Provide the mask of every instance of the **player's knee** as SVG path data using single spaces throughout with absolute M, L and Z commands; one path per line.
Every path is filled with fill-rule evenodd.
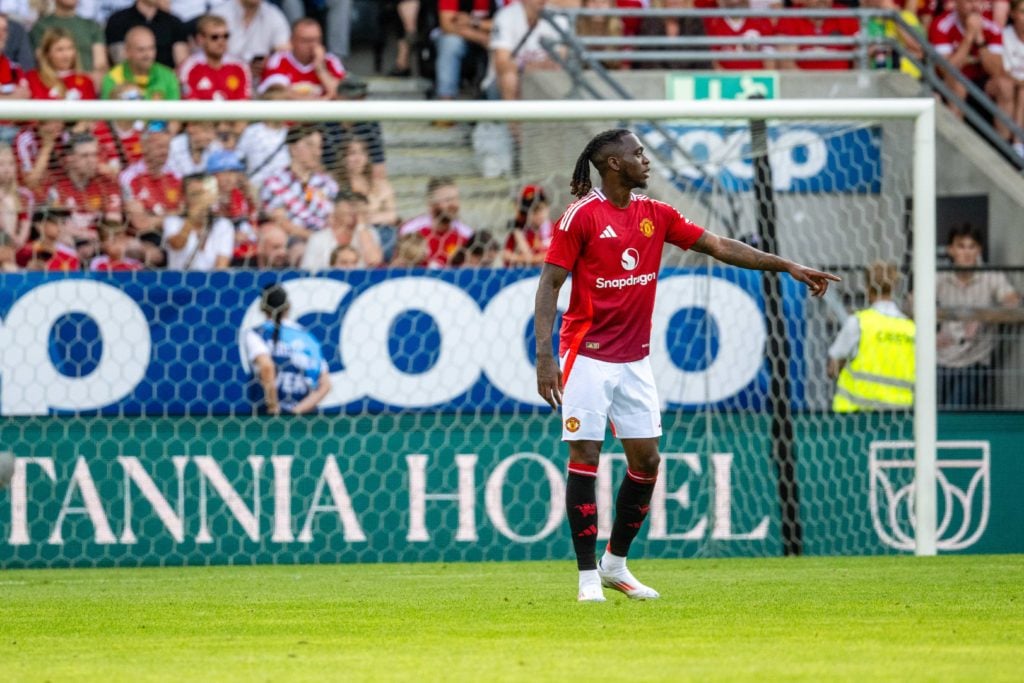
M 601 444 L 600 442 L 581 441 L 569 441 L 570 462 L 580 463 L 595 467 L 599 465 Z
M 660 454 L 656 451 L 642 454 L 634 460 L 634 468 L 647 475 L 656 476 L 659 470 L 661 459 Z

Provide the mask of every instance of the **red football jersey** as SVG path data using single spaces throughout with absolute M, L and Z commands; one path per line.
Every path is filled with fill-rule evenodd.
M 706 35 L 716 37 L 756 38 L 774 35 L 775 31 L 769 19 L 757 17 L 740 18 L 722 17 L 712 17 L 704 19 L 704 26 Z M 765 68 L 763 61 L 739 61 L 723 60 L 718 62 L 719 68 L 729 70 L 749 70 Z M 732 51 L 749 52 L 753 55 L 760 51 L 756 47 L 743 45 L 736 45 L 728 47 L 714 47 L 715 51 Z
M 220 67 L 214 68 L 207 61 L 204 53 L 198 51 L 185 60 L 179 68 L 179 79 L 182 85 L 181 94 L 183 99 L 208 100 L 242 100 L 251 98 L 251 77 L 247 66 L 241 61 L 229 56 L 225 56 Z
M 442 233 L 435 231 L 432 226 L 433 220 L 429 214 L 424 214 L 408 221 L 400 227 L 400 235 L 418 233 L 426 237 L 428 254 L 427 259 L 422 265 L 433 268 L 446 267 L 454 254 L 469 241 L 474 232 L 472 228 L 458 220 L 453 221 L 449 229 Z
M 855 36 L 859 31 L 859 23 L 857 19 L 848 17 L 827 17 L 818 24 L 814 20 L 797 15 L 781 18 L 776 27 L 776 34 L 785 36 L 804 37 L 828 37 Z M 813 61 L 807 60 L 795 62 L 797 68 L 817 70 L 848 70 L 852 68 L 852 63 L 850 59 Z M 800 46 L 798 50 L 814 50 L 825 48 L 849 51 L 853 46 L 817 46 L 811 41 Z M 799 10 L 793 10 L 796 15 Z
M 125 169 L 119 178 L 126 200 L 133 199 L 140 201 L 146 211 L 158 216 L 178 213 L 182 203 L 182 183 L 178 176 L 166 170 L 158 175 L 149 175 L 143 162 L 139 161 Z
M 266 64 L 260 86 L 262 91 L 267 87 L 274 84 L 281 84 L 287 87 L 301 85 L 309 89 L 310 93 L 316 96 L 323 96 L 323 88 L 312 64 L 306 65 L 299 63 L 290 52 L 278 52 L 272 55 Z M 335 56 L 328 53 L 325 57 L 325 64 L 331 75 L 338 79 L 344 79 L 346 71 L 340 60 Z
M 670 205 L 636 194 L 627 208 L 620 209 L 610 203 L 600 190 L 595 189 L 568 207 L 557 223 L 545 261 L 573 272 L 569 307 L 564 315 L 560 335 L 560 355 L 580 355 L 610 362 L 630 362 L 648 356 L 657 279 L 664 245 L 667 241 L 683 249 L 689 249 L 703 234 L 704 229 L 691 222 Z
M 31 94 L 32 99 L 54 100 L 58 99 L 77 100 L 94 100 L 99 98 L 94 84 L 89 76 L 83 73 L 71 72 L 65 72 L 59 76 L 65 88 L 63 95 L 56 86 L 50 87 L 44 84 L 37 70 L 30 70 L 25 75 L 25 79 Z
M 72 210 L 72 224 L 79 229 L 95 230 L 97 222 L 107 213 L 120 213 L 122 209 L 121 194 L 116 182 L 105 176 L 98 175 L 93 177 L 83 187 L 77 185 L 66 175 L 48 186 L 46 192 L 47 202 L 52 205 L 65 207 Z
M 938 53 L 948 58 L 959 46 L 963 42 L 964 30 L 956 11 L 950 11 L 933 20 L 929 29 L 929 40 L 933 45 Z M 980 61 L 979 50 L 978 46 L 972 46 L 966 62 L 961 66 L 961 71 L 966 78 L 976 81 L 984 79 L 986 75 Z M 1003 54 L 1002 32 L 998 25 L 984 17 L 983 22 L 984 39 L 988 44 L 987 49 L 994 54 Z

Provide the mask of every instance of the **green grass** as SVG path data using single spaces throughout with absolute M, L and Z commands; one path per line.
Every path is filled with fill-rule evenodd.
M 634 561 L 636 574 L 662 591 L 663 599 L 641 604 L 607 590 L 608 603 L 580 605 L 575 602 L 575 571 L 570 563 L 228 567 L 171 569 L 3 571 L 0 575 L 0 681 L 70 680 L 283 681 L 288 680 L 609 681 L 776 679 L 833 680 L 1021 680 L 1024 675 L 1024 556 L 959 556 L 740 560 Z

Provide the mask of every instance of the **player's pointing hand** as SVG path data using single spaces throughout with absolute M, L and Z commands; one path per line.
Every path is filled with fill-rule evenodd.
M 826 292 L 830 282 L 837 282 L 842 281 L 840 277 L 833 274 L 813 269 L 794 263 L 788 272 L 795 279 L 807 285 L 813 297 L 822 297 Z

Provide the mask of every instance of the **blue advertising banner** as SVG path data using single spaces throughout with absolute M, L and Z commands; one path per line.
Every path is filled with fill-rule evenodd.
M 848 126 L 786 123 L 768 125 L 768 131 L 774 190 L 781 192 L 804 193 L 877 193 L 881 192 L 882 168 L 881 154 L 882 128 L 877 126 L 866 127 L 853 124 Z M 655 142 L 651 145 L 673 159 L 674 183 L 682 190 L 741 192 L 753 190 L 753 171 L 749 126 L 721 124 L 694 125 L 688 124 L 667 125 L 677 145 L 686 152 L 686 158 L 651 127 L 641 128 L 646 140 Z
M 535 270 L 462 270 L 434 271 L 336 271 L 323 273 L 234 271 L 206 273 L 159 272 L 99 274 L 0 274 L 0 415 L 70 414 L 123 416 L 252 415 L 260 402 L 242 342 L 246 331 L 265 321 L 258 306 L 261 288 L 280 281 L 289 293 L 290 317 L 306 327 L 320 341 L 331 371 L 332 389 L 320 406 L 325 412 L 491 411 L 511 413 L 541 406 L 534 375 L 533 301 L 539 275 Z M 681 269 L 661 271 L 654 321 L 651 358 L 665 409 L 706 406 L 760 410 L 767 394 L 766 339 L 760 273 L 729 268 Z M 794 409 L 802 406 L 805 289 L 786 277 L 784 306 L 793 350 L 791 398 Z M 560 308 L 568 303 L 568 286 L 564 287 Z

